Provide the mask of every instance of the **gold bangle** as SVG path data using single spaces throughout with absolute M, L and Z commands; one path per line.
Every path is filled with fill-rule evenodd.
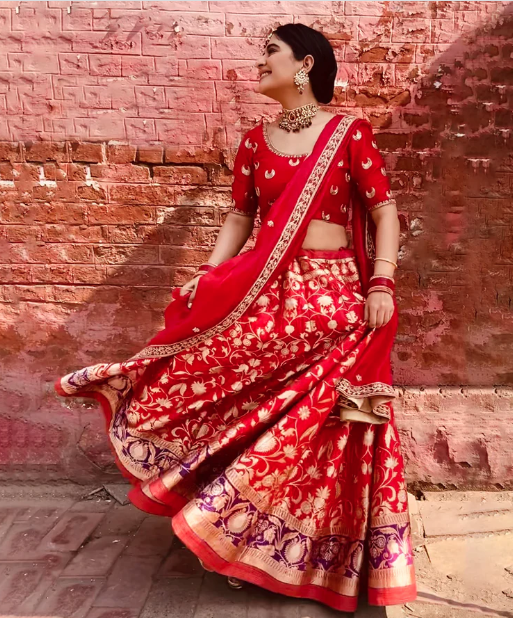
M 380 260 L 388 262 L 392 264 L 397 268 L 397 263 L 396 263 L 393 261 L 386 258 L 377 257 L 376 256 L 375 261 Z
M 395 282 L 395 279 L 393 277 L 384 275 L 374 275 L 370 277 L 370 281 L 371 280 L 375 278 L 379 278 L 380 277 L 388 279 Z
M 394 293 L 390 288 L 383 286 L 373 286 L 371 287 L 370 287 L 367 293 L 368 294 L 374 291 L 382 291 L 387 293 L 391 295 L 392 297 L 394 294 Z

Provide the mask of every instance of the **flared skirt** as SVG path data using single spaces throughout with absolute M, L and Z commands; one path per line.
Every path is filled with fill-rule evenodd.
M 134 504 L 147 512 L 170 517 L 176 535 L 213 571 L 239 578 L 286 595 L 314 599 L 341 611 L 356 611 L 359 595 L 366 592 L 369 605 L 398 605 L 417 598 L 404 467 L 392 403 L 395 396 L 390 368 L 391 333 L 396 333 L 397 311 L 387 327 L 371 329 L 364 319 L 364 301 L 354 251 L 344 247 L 337 251 L 301 251 L 278 277 L 267 286 L 238 321 L 202 343 L 171 356 L 132 359 L 125 362 L 95 365 L 69 374 L 57 382 L 57 390 L 65 396 L 92 396 L 102 401 L 109 438 L 119 467 L 134 486 L 129 496 Z

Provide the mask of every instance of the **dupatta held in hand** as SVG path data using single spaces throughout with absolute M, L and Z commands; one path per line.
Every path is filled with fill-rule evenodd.
M 363 121 L 352 116 L 336 115 L 324 127 L 311 154 L 305 159 L 263 221 L 254 249 L 225 262 L 200 279 L 192 308 L 187 307 L 188 296 L 180 296 L 180 289 L 174 290 L 171 302 L 165 311 L 165 328 L 154 337 L 145 348 L 131 359 L 156 358 L 172 355 L 199 343 L 224 330 L 240 318 L 253 301 L 284 268 L 301 247 L 307 228 L 323 197 L 325 189 L 340 157 L 345 153 L 351 133 Z M 371 267 L 370 257 L 362 250 L 363 244 L 359 241 L 354 245 L 366 288 Z M 357 234 L 361 233 L 362 223 L 367 214 L 363 205 L 355 198 L 354 203 L 357 207 Z

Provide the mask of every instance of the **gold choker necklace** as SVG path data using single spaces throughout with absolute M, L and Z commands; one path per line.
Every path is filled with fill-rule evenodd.
M 317 104 L 306 104 L 306 105 L 291 109 L 287 109 L 283 108 L 279 122 L 279 127 L 288 132 L 292 131 L 294 132 L 298 132 L 303 128 L 309 127 L 312 123 L 312 119 L 318 111 L 319 107 Z

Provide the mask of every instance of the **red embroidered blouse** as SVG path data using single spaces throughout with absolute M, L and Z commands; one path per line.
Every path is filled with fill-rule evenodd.
M 235 158 L 233 174 L 231 212 L 248 216 L 255 216 L 259 207 L 261 220 L 265 218 L 269 210 L 308 153 L 299 156 L 285 154 L 276 150 L 270 141 L 267 131 L 267 126 L 263 121 L 244 134 Z M 350 183 L 355 181 L 364 203 L 369 211 L 396 202 L 391 196 L 390 183 L 386 173 L 384 161 L 375 141 L 371 124 L 367 122 L 358 130 L 354 129 L 348 152 L 348 159 L 339 161 L 332 176 L 329 195 L 323 202 L 313 218 L 319 219 L 346 226 L 348 222 L 348 213 L 350 193 Z

